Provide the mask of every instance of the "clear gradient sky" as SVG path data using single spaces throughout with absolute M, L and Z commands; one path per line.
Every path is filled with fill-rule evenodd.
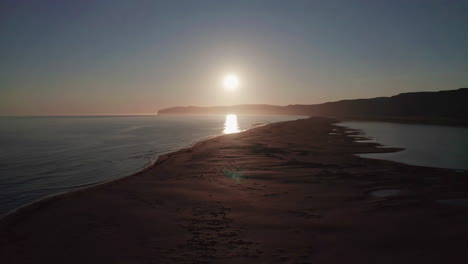
M 282 105 L 319 103 L 334 100 L 394 95 L 402 92 L 448 90 L 468 86 L 468 1 L 448 0 L 364 0 L 282 1 L 190 0 L 185 1 L 113 0 L 54 0 L 0 0 L 0 115 L 147 114 L 165 107 L 191 105 L 203 106 L 258 103 Z M 222 76 L 229 72 L 237 72 L 242 85 L 236 92 L 226 92 L 222 87 Z

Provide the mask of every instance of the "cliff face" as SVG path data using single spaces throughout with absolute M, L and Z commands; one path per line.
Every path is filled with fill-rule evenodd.
M 244 105 L 228 106 L 206 107 L 176 107 L 159 110 L 158 115 L 223 115 L 229 113 L 234 113 L 240 115 L 296 115 L 319 116 L 329 116 L 341 118 L 374 119 L 429 120 L 455 120 L 459 123 L 468 124 L 468 88 L 461 88 L 456 90 L 452 90 L 435 92 L 425 92 L 405 93 L 390 97 L 382 97 L 367 99 L 346 100 L 321 104 L 309 105 L 292 105 L 284 106 L 262 105 Z
M 311 111 L 317 115 L 330 115 L 346 117 L 347 116 L 359 116 L 366 117 L 381 116 L 404 117 L 416 116 L 439 117 L 468 117 L 468 87 L 456 90 L 432 92 L 405 93 L 390 97 L 385 97 L 369 99 L 349 100 L 315 105 Z

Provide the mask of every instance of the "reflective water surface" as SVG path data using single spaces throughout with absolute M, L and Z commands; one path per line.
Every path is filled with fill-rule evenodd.
M 364 131 L 366 136 L 372 137 L 374 141 L 386 146 L 405 148 L 403 151 L 390 153 L 370 154 L 363 154 L 358 156 L 389 160 L 415 165 L 434 167 L 468 170 L 468 128 L 464 127 L 456 127 L 429 125 L 407 124 L 384 122 L 343 122 L 338 125 L 340 125 Z
M 234 133 L 251 128 L 256 124 L 292 120 L 305 117 L 289 116 L 243 116 L 230 115 L 226 116 L 105 116 L 77 117 L 0 117 L 0 215 L 20 206 L 46 196 L 75 189 L 131 174 L 155 161 L 159 155 L 177 150 L 189 146 L 195 142 L 226 133 Z
M 226 117 L 225 121 L 224 126 L 223 134 L 228 134 L 237 133 L 241 131 L 239 128 L 239 125 L 237 119 L 237 115 L 233 114 L 227 114 Z

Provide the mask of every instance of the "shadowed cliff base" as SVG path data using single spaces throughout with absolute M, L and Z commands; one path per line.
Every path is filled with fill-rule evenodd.
M 311 118 L 267 125 L 241 133 L 222 136 L 201 142 L 190 148 L 161 156 L 153 166 L 131 176 L 93 187 L 47 199 L 22 209 L 0 221 L 0 258 L 3 263 L 345 263 L 457 263 L 467 259 L 464 243 L 468 237 L 468 208 L 463 205 L 437 202 L 468 198 L 468 179 L 465 172 L 405 165 L 399 163 L 359 158 L 354 153 L 385 152 L 399 150 L 378 147 L 377 143 L 356 143 L 353 139 L 363 137 L 356 131 L 333 125 L 334 119 Z
M 158 111 L 158 115 L 223 115 L 229 113 L 235 113 L 239 115 L 294 115 L 317 116 L 325 116 L 351 120 L 377 120 L 397 122 L 409 122 L 446 125 L 468 126 L 468 88 L 461 88 L 456 90 L 452 90 L 435 92 L 424 92 L 404 93 L 390 97 L 381 97 L 369 99 L 365 99 L 345 100 L 320 104 L 310 105 L 291 105 L 285 106 L 263 105 L 246 105 L 203 107 L 197 107 L 193 106 L 185 107 L 175 107 L 163 109 Z

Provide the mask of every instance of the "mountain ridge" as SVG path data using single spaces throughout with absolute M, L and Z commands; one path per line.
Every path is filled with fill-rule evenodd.
M 468 125 L 468 88 L 461 88 L 454 90 L 447 90 L 431 92 L 415 92 L 403 93 L 388 97 L 378 97 L 366 99 L 347 99 L 333 102 L 329 102 L 318 104 L 300 104 L 281 106 L 262 104 L 247 104 L 228 106 L 201 107 L 193 106 L 164 108 L 158 111 L 158 115 L 223 115 L 227 114 L 250 115 L 288 115 L 311 116 L 324 116 L 333 117 L 341 119 L 372 119 L 410 121 L 419 121 L 425 123 L 444 123 L 458 125 Z

